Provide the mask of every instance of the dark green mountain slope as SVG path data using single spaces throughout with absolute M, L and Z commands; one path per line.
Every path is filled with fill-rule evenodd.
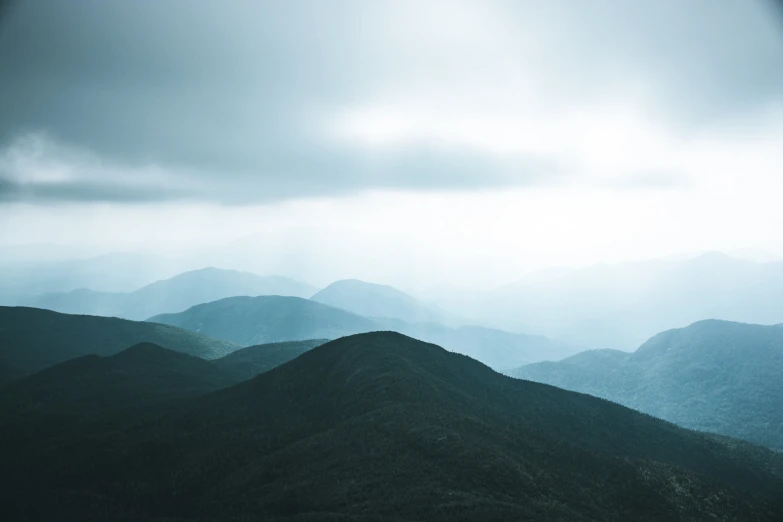
M 0 391 L 0 399 L 4 405 L 14 405 L 14 412 L 83 416 L 123 413 L 127 410 L 142 411 L 188 397 L 201 395 L 247 380 L 293 359 L 327 340 L 308 340 L 261 345 L 243 348 L 215 360 L 208 360 L 163 348 L 153 343 L 140 343 L 111 356 L 85 355 L 53 366 L 8 385 Z
M 711 320 L 696 323 L 686 328 L 667 331 L 655 336 L 632 354 L 610 351 L 590 351 L 556 363 L 541 363 L 529 365 L 510 372 L 513 376 L 552 384 L 560 387 L 606 398 L 686 427 L 737 437 L 783 451 L 783 326 L 762 326 Z
M 310 350 L 327 342 L 327 339 L 313 339 L 301 341 L 291 341 L 258 345 L 240 349 L 226 356 L 210 362 L 227 374 L 232 376 L 237 382 L 249 379 L 289 361 Z
M 0 445 L 15 447 L 34 441 L 37 447 L 70 445 L 105 430 L 122 430 L 146 418 L 158 415 L 174 403 L 236 384 L 276 367 L 325 342 L 320 339 L 248 347 L 211 361 L 166 349 L 151 343 L 141 343 L 108 357 L 89 355 L 78 357 L 43 370 L 0 389 Z
M 148 416 L 162 411 L 165 407 L 183 399 L 202 395 L 247 380 L 284 363 L 325 342 L 325 340 L 307 340 L 254 346 L 238 350 L 224 357 L 210 361 L 167 349 L 151 343 L 140 343 L 112 356 L 85 355 L 56 365 L 12 383 L 0 390 L 0 431 L 16 433 L 17 439 L 2 441 L 10 445 L 20 440 L 61 439 L 65 432 L 70 433 L 73 440 L 107 426 L 115 426 L 119 429 L 135 422 L 137 416 Z
M 370 283 L 354 279 L 347 279 L 334 282 L 311 297 L 312 300 L 338 308 L 344 309 L 366 317 L 397 319 L 411 323 L 428 322 L 434 322 L 443 323 L 449 321 L 445 314 L 431 309 L 413 297 L 390 286 Z
M 393 330 L 427 342 L 440 344 L 449 350 L 468 355 L 497 369 L 507 369 L 531 362 L 559 359 L 574 353 L 574 349 L 564 344 L 541 337 L 517 334 L 479 327 L 467 326 L 455 329 L 436 323 L 409 323 L 396 319 L 367 318 L 310 300 L 276 296 L 230 298 L 197 306 L 178 314 L 166 314 L 154 317 L 150 321 L 173 325 L 245 345 L 317 338 L 331 338 L 382 330 Z
M 153 418 L 170 406 L 184 399 L 199 396 L 241 382 L 235 376 L 223 371 L 210 361 L 165 349 L 152 343 L 141 343 L 109 357 L 87 354 L 43 370 L 0 389 L 0 445 L 18 451 L 32 447 L 36 449 L 66 447 L 92 437 L 99 433 L 125 429 L 143 418 Z
M 772 452 L 756 448 L 734 447 L 600 399 L 500 375 L 474 360 L 394 333 L 380 332 L 339 339 L 311 350 L 292 361 L 241 384 L 197 399 L 133 429 L 96 434 L 66 447 L 0 449 L 6 472 L 16 478 L 6 489 L 8 520 L 122 520 L 538 520 L 589 521 L 731 520 L 778 521 L 783 515 L 779 501 L 783 483 L 770 469 Z
M 247 346 L 258 344 L 297 340 L 306 340 L 320 338 L 333 338 L 378 329 L 371 320 L 346 311 L 301 298 L 277 296 L 259 296 L 255 297 L 234 297 L 196 306 L 177 314 L 165 314 L 153 317 L 149 321 L 176 326 Z
M 278 295 L 309 297 L 317 290 L 312 286 L 288 278 L 276 276 L 260 276 L 252 273 L 212 268 L 205 268 L 183 273 L 171 278 L 155 282 L 130 293 L 116 293 L 100 292 L 84 289 L 63 293 L 42 294 L 27 301 L 26 305 L 68 313 L 73 313 L 120 317 L 138 320 L 143 320 L 157 314 L 179 312 L 195 305 L 233 296 Z
M 232 343 L 207 337 L 190 331 L 165 325 L 102 317 L 63 314 L 41 309 L 21 307 L 0 307 L 0 381 L 0 385 L 25 376 L 64 361 L 88 354 L 111 355 L 139 342 L 151 342 L 169 349 L 208 359 L 213 359 L 235 351 L 239 347 Z
M 1 392 L 3 400 L 8 404 L 13 403 L 25 412 L 50 412 L 62 415 L 69 414 L 85 416 L 136 410 L 140 411 L 181 399 L 205 394 L 241 381 L 217 366 L 214 362 L 166 349 L 151 343 L 140 343 L 112 356 L 85 355 L 56 365 L 9 385 Z

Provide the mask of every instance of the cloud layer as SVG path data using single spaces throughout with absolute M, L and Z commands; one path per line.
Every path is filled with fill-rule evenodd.
M 766 121 L 783 106 L 783 37 L 767 3 L 751 0 L 577 1 L 416 1 L 310 0 L 255 2 L 110 2 L 88 0 L 79 2 L 20 2 L 7 12 L 0 37 L 0 202 L 205 200 L 228 204 L 264 203 L 302 197 L 345 195 L 369 189 L 454 190 L 555 184 L 666 185 L 681 183 L 701 170 L 692 157 L 683 159 L 682 144 L 698 143 L 704 150 L 724 146 L 727 133 Z

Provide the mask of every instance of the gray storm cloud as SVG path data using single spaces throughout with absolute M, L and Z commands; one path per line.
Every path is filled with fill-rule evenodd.
M 481 2 L 315 1 L 252 2 L 18 2 L 5 11 L 0 43 L 0 201 L 147 201 L 197 199 L 231 203 L 265 202 L 305 196 L 332 196 L 373 188 L 456 189 L 554 183 L 580 176 L 555 143 L 538 152 L 534 146 L 499 155 L 490 147 L 470 147 L 481 129 L 471 128 L 470 119 L 455 118 L 456 142 L 438 138 L 448 133 L 436 126 L 424 137 L 384 127 L 381 141 L 394 133 L 392 146 L 368 146 L 361 139 L 372 119 L 347 137 L 340 132 L 340 116 L 380 102 L 407 111 L 439 103 L 440 116 L 472 112 L 514 113 L 521 119 L 530 112 L 533 128 L 556 110 L 567 123 L 570 112 L 630 90 L 673 134 L 695 132 L 783 101 L 783 40 L 768 4 L 746 0 L 719 2 L 703 0 L 648 2 L 631 1 Z M 41 143 L 35 155 L 18 160 L 31 136 Z

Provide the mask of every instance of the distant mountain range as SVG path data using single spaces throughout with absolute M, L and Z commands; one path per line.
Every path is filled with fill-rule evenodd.
M 332 339 L 355 333 L 371 331 L 378 328 L 372 320 L 347 311 L 302 298 L 277 296 L 260 296 L 256 297 L 232 297 L 195 306 L 183 312 L 151 317 L 148 321 L 176 326 L 246 346 L 257 344 L 320 338 Z
M 291 279 L 274 276 L 264 277 L 232 270 L 204 269 L 184 273 L 129 292 L 97 291 L 117 288 L 126 289 L 132 280 L 144 281 L 195 260 L 168 261 L 139 255 L 115 254 L 89 259 L 35 265 L 3 264 L 0 279 L 0 303 L 39 307 L 62 312 L 112 316 L 141 320 L 164 313 L 177 313 L 195 305 L 233 296 L 283 295 L 307 298 L 370 318 L 403 320 L 407 323 L 437 323 L 454 328 L 473 324 L 508 332 L 540 335 L 581 349 L 596 348 L 632 350 L 657 332 L 711 318 L 760 324 L 783 323 L 783 303 L 777 297 L 783 293 L 783 262 L 759 252 L 739 253 L 734 257 L 715 252 L 695 256 L 599 265 L 582 269 L 552 268 L 533 273 L 512 284 L 484 292 L 440 286 L 441 290 L 431 290 L 425 299 L 394 288 L 353 279 L 338 280 L 321 290 Z M 220 261 L 231 265 L 230 255 Z
M 700 320 L 717 319 L 760 324 L 775 324 L 783 322 L 783 262 L 761 263 L 733 258 L 717 252 L 686 259 L 666 259 L 597 266 L 578 270 L 566 269 L 552 269 L 534 274 L 516 283 L 480 295 L 449 296 L 447 300 L 438 301 L 442 308 L 484 324 L 510 331 L 521 331 L 543 335 L 585 348 L 609 348 L 630 351 L 658 332 L 672 328 L 683 327 Z
M 292 297 L 260 296 L 229 298 L 196 306 L 177 314 L 167 314 L 151 317 L 150 321 L 176 326 L 243 345 L 318 338 L 332 339 L 352 334 L 383 330 L 394 330 L 427 342 L 440 343 L 449 350 L 469 355 L 497 369 L 510 369 L 526 363 L 544 360 L 555 360 L 573 354 L 575 350 L 567 345 L 538 336 L 531 336 L 478 327 L 451 328 L 435 323 L 409 323 L 396 319 L 372 319 L 314 301 Z
M 85 288 L 106 292 L 129 292 L 155 281 L 169 277 L 190 268 L 185 263 L 142 254 L 126 253 L 113 253 L 79 259 L 74 249 L 65 248 L 68 252 L 53 256 L 45 254 L 51 247 L 42 246 L 23 253 L 16 248 L 0 247 L 0 305 L 20 305 L 23 300 L 42 293 L 65 292 Z
M 139 408 L 155 415 L 134 412 L 105 425 L 89 417 L 63 418 L 55 413 L 27 416 L 12 394 L 1 395 L 0 408 L 18 408 L 13 422 L 8 422 L 7 410 L 0 411 L 0 457 L 6 477 L 4 511 L 7 520 L 232 520 L 255 519 L 286 521 L 412 520 L 453 521 L 549 520 L 553 521 L 716 520 L 779 521 L 782 517 L 783 465 L 769 450 L 689 431 L 604 400 L 500 375 L 472 359 L 389 331 L 347 337 L 313 348 L 293 360 L 241 384 L 194 398 L 183 398 L 164 407 L 139 400 Z M 100 396 L 117 397 L 118 381 L 150 382 L 166 390 L 161 399 L 167 403 L 180 386 L 187 391 L 206 365 L 146 344 L 101 361 L 129 374 L 112 378 L 38 379 L 39 386 L 75 387 L 81 400 L 102 402 Z M 178 380 L 160 379 L 161 367 L 182 377 Z
M 22 304 L 67 313 L 97 315 L 142 320 L 161 313 L 179 312 L 198 304 L 233 296 L 282 295 L 309 297 L 316 292 L 316 288 L 289 278 L 274 276 L 260 276 L 251 273 L 213 268 L 205 268 L 180 274 L 171 278 L 155 282 L 132 292 L 124 293 L 99 292 L 86 289 L 80 289 L 65 293 L 53 293 L 40 295 L 27 300 Z
M 63 314 L 35 308 L 17 307 L 0 307 L 0 385 L 13 381 L 64 361 L 88 354 L 103 355 L 113 355 L 137 343 L 150 342 L 173 350 L 207 359 L 217 358 L 241 348 L 237 344 L 204 336 L 188 330 L 165 325 L 132 321 L 114 318 Z
M 667 331 L 656 335 L 633 353 L 605 350 L 588 351 L 560 361 L 533 364 L 511 371 L 511 375 L 605 398 L 686 427 L 740 438 L 778 450 L 783 452 L 783 325 L 765 326 L 710 320 L 696 323 L 686 328 Z
M 375 284 L 353 279 L 337 281 L 316 293 L 311 299 L 320 303 L 350 311 L 366 317 L 397 319 L 410 323 L 433 322 L 444 324 L 455 321 L 444 313 L 431 309 L 413 297 L 391 286 Z

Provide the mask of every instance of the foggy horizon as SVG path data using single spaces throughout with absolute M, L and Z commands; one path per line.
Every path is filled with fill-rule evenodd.
M 0 246 L 10 259 L 26 244 L 66 245 L 74 258 L 117 252 L 186 256 L 251 236 L 272 240 L 269 264 L 238 257 L 230 268 L 278 271 L 293 254 L 312 260 L 310 270 L 301 270 L 302 258 L 281 275 L 310 278 L 317 285 L 346 276 L 411 286 L 451 282 L 484 287 L 511 282 L 533 271 L 559 266 L 578 267 L 707 252 L 761 251 L 783 256 L 780 145 L 783 141 L 783 35 L 771 1 L 599 2 L 591 8 L 577 2 L 397 2 L 355 2 L 229 3 L 219 10 L 206 3 L 163 2 L 130 7 L 120 3 L 84 2 L 72 6 L 11 2 L 4 12 L 0 34 L 0 114 Z M 342 256 L 339 267 L 317 268 L 318 244 L 326 239 Z M 216 263 L 214 256 L 204 255 L 204 266 Z
M 480 291 L 492 290 L 524 282 L 529 278 L 565 270 L 576 272 L 603 267 L 644 265 L 651 263 L 677 264 L 681 262 L 714 255 L 725 256 L 739 262 L 762 264 L 783 262 L 783 256 L 768 250 L 754 249 L 682 251 L 660 256 L 586 260 L 569 263 L 555 261 L 538 265 L 519 264 L 505 272 L 482 273 L 480 277 L 445 275 L 439 267 L 448 260 L 435 259 L 429 264 L 423 263 L 412 273 L 393 268 L 400 266 L 397 258 L 392 268 L 380 269 L 365 266 L 363 262 L 351 262 L 347 256 L 336 256 L 330 260 L 329 269 L 298 262 L 291 263 L 291 257 L 316 255 L 307 251 L 307 244 L 313 242 L 290 240 L 291 230 L 267 235 L 287 238 L 284 243 L 265 259 L 257 259 L 250 255 L 235 260 L 230 254 L 217 254 L 227 246 L 249 242 L 257 242 L 264 237 L 260 232 L 223 243 L 195 243 L 188 246 L 165 243 L 131 244 L 123 246 L 101 245 L 75 246 L 71 244 L 39 243 L 0 246 L 4 261 L 0 267 L 17 268 L 33 263 L 34 267 L 63 263 L 138 256 L 155 275 L 146 278 L 141 286 L 188 271 L 211 268 L 252 273 L 263 276 L 278 276 L 289 277 L 321 288 L 342 279 L 357 279 L 371 283 L 395 286 L 407 292 L 427 296 L 428 292 L 439 287 Z M 393 248 L 380 252 L 373 249 L 367 258 L 377 259 L 391 255 Z M 323 230 L 313 227 L 303 227 L 299 232 L 322 235 Z M 408 261 L 414 265 L 418 260 L 414 258 Z M 129 287 L 121 290 L 128 291 L 136 289 Z M 267 247 L 258 247 L 259 252 Z

